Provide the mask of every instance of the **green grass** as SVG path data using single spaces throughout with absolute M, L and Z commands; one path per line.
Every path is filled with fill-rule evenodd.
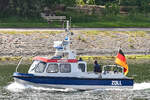
M 63 26 L 59 23 L 61 22 L 55 22 L 51 24 L 47 24 L 49 23 L 45 20 L 41 18 L 25 18 L 13 16 L 13 17 L 4 18 L 0 18 L 0 27 L 3 28 L 8 28 L 6 27 L 13 28 L 35 28 L 33 27 L 42 28 L 46 28 L 53 27 L 51 28 L 56 27 L 61 27 Z
M 4 22 L 6 23 L 0 23 L 0 27 L 3 28 L 49 28 L 62 27 L 61 25 L 56 23 L 50 24 L 49 24 L 46 22 L 42 22 L 38 23 L 34 22 L 33 23 L 21 22 L 12 22 L 14 23 L 6 22 L 8 23 Z
M 64 12 L 57 12 L 57 15 L 61 16 L 59 15 L 67 16 L 68 20 L 71 16 L 72 20 L 72 27 L 77 28 L 81 27 L 83 28 L 87 27 L 91 28 L 108 27 L 150 27 L 150 21 L 149 16 L 145 16 L 141 14 L 133 15 L 122 15 L 112 16 L 96 15 L 98 14 L 89 15 L 81 12 L 71 11 L 66 11 Z M 41 18 L 25 18 L 19 17 L 13 16 L 15 17 L 0 18 L 0 27 L 4 28 L 7 27 L 15 27 L 19 28 L 24 27 L 31 28 L 35 27 L 42 28 L 47 28 L 62 27 L 62 26 L 61 22 L 53 22 L 50 24 L 47 23 L 47 21 Z
M 90 30 L 86 31 L 80 31 L 78 32 L 86 35 L 88 36 L 91 35 L 99 35 L 99 34 L 103 36 L 109 36 L 113 38 L 116 38 L 117 37 L 116 33 L 123 34 L 128 34 L 129 36 L 128 40 L 129 42 L 133 41 L 132 38 L 141 37 L 146 37 L 148 32 L 149 31 L 107 31 L 93 30 Z
M 81 57 L 84 61 L 86 61 L 90 62 L 88 61 L 93 62 L 95 60 L 102 61 L 100 60 L 104 61 L 102 60 L 107 60 L 114 61 L 115 60 L 115 56 L 77 56 L 77 60 L 78 59 Z M 128 60 L 140 60 L 142 59 L 145 60 L 150 60 L 150 55 L 127 55 L 126 57 L 128 62 Z M 22 58 L 19 56 L 10 57 L 4 56 L 5 57 L 0 57 L 0 61 L 3 62 L 9 62 L 7 61 L 17 62 Z M 31 62 L 33 57 L 24 57 L 23 60 L 29 62 Z
M 115 60 L 115 56 L 80 56 L 82 59 L 86 61 L 91 60 Z M 127 55 L 126 58 L 129 59 L 135 60 L 136 59 L 150 59 L 150 55 Z M 77 59 L 79 58 L 78 56 Z
M 101 21 L 97 22 L 90 22 L 78 23 L 74 23 L 73 22 L 72 27 L 81 28 L 79 27 L 86 28 L 104 28 L 102 27 L 107 28 L 113 28 L 111 27 L 115 28 L 119 27 L 120 28 L 126 28 L 139 27 L 140 28 L 145 27 L 149 28 L 150 26 L 149 20 L 148 22 L 134 22 L 130 21 L 128 22 L 124 20 L 123 21 L 119 21 L 117 22 L 113 21 L 109 22 L 106 21 L 102 22 Z
M 41 33 L 45 34 L 43 33 L 54 34 L 58 34 L 63 32 L 65 31 L 43 31 L 45 30 L 41 31 L 40 30 L 38 31 L 39 30 L 35 31 L 23 31 L 25 30 L 21 31 L 16 31 L 10 30 L 12 31 L 6 30 L 0 30 L 0 33 L 7 34 L 26 34 L 27 35 L 32 34 Z
M 90 16 L 88 19 L 84 19 L 82 22 L 82 18 L 80 22 L 73 21 L 75 22 L 71 24 L 73 25 L 71 26 L 76 27 L 88 27 L 93 28 L 98 27 L 96 28 L 103 27 L 107 27 L 105 28 L 110 27 L 150 27 L 150 19 L 147 17 L 141 14 L 138 14 L 135 16 L 119 15 L 115 16 L 93 16 L 90 21 Z M 80 18 L 76 17 L 75 16 L 75 20 L 76 18 L 78 19 Z

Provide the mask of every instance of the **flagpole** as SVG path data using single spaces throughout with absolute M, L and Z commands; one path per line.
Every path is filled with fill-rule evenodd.
M 121 46 L 121 44 L 118 49 L 118 53 L 121 48 L 122 50 Z

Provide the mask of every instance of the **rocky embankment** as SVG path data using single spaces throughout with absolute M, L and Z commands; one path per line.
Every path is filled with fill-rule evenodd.
M 72 43 L 71 48 L 75 50 L 76 50 L 77 54 L 80 55 L 116 55 L 116 53 L 119 47 L 121 47 L 126 54 L 150 54 L 150 34 L 149 32 L 141 31 L 127 31 L 123 32 L 115 31 L 95 31 L 91 30 L 93 31 L 74 31 L 73 30 L 74 34 L 72 37 Z M 58 32 L 53 31 L 53 32 L 40 31 L 30 32 L 18 32 L 20 31 L 14 32 L 7 32 L 2 31 L 4 32 L 0 32 L 0 56 L 34 56 L 38 55 L 41 56 L 51 55 L 53 54 L 55 50 L 53 47 L 53 41 L 59 41 L 63 40 L 66 34 L 66 33 L 62 31 Z

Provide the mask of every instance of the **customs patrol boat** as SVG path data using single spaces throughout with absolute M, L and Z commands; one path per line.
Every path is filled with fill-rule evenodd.
M 134 83 L 133 79 L 127 77 L 126 75 L 128 71 L 128 65 L 126 64 L 126 60 L 124 55 L 120 48 L 120 50 L 116 58 L 116 63 L 120 65 L 121 66 L 115 65 L 107 65 L 103 66 L 102 71 L 101 73 L 87 72 L 87 62 L 86 62 L 82 60 L 77 60 L 76 58 L 76 54 L 70 47 L 70 40 L 72 33 L 69 29 L 69 21 L 67 21 L 67 26 L 66 30 L 67 34 L 64 40 L 62 41 L 54 41 L 54 45 L 53 46 L 56 50 L 55 54 L 53 57 L 49 58 L 41 57 L 37 57 L 33 58 L 33 62 L 28 71 L 28 73 L 21 73 L 17 72 L 19 65 L 16 67 L 16 71 L 13 75 L 15 82 L 26 85 L 32 85 L 41 87 L 58 88 L 69 88 L 86 90 L 89 89 L 93 89 L 112 88 L 132 88 Z

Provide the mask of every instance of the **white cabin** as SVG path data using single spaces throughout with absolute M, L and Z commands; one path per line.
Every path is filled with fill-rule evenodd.
M 40 57 L 36 57 L 35 56 L 34 61 L 30 68 L 28 72 L 29 73 L 40 76 L 47 76 L 64 77 L 73 77 L 90 78 L 99 78 L 100 76 L 100 72 L 99 74 L 95 73 L 91 73 L 87 72 L 87 63 L 84 61 L 79 61 L 75 59 L 49 59 Z

